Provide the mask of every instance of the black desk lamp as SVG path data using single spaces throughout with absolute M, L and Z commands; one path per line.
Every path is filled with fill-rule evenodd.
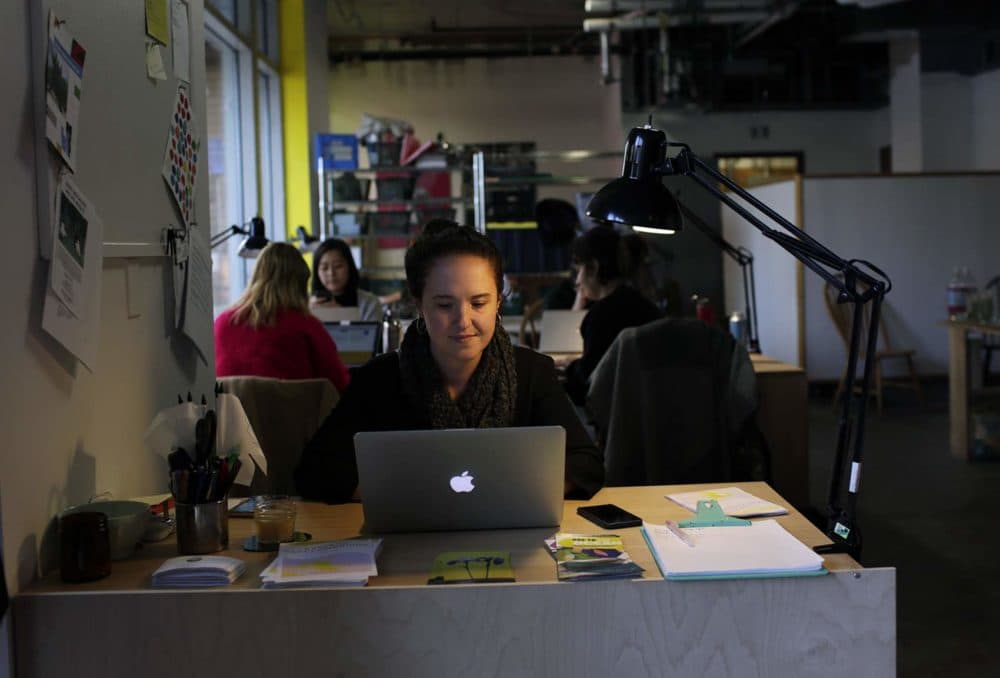
M 722 236 L 682 203 L 677 200 L 677 204 L 684 219 L 693 224 L 724 253 L 734 259 L 741 268 L 743 283 L 744 298 L 747 327 L 747 337 L 749 353 L 760 353 L 760 347 L 757 324 L 755 282 L 753 268 L 753 254 L 744 247 L 737 247 L 725 240 Z
M 254 217 L 249 223 L 250 229 L 246 228 L 247 224 L 242 226 L 234 225 L 225 230 L 210 236 L 210 248 L 213 249 L 237 235 L 244 235 L 248 236 L 241 245 L 237 255 L 246 258 L 255 258 L 259 253 L 269 242 L 266 236 L 266 230 L 264 220 L 259 217 Z
M 862 332 L 867 330 L 865 356 L 875 356 L 880 310 L 883 298 L 892 287 L 886 275 L 870 263 L 859 260 L 844 260 L 696 156 L 686 144 L 668 142 L 664 133 L 648 125 L 631 130 L 626 144 L 621 177 L 604 186 L 590 202 L 586 214 L 594 219 L 625 224 L 644 232 L 673 234 L 683 229 L 681 208 L 662 182 L 662 176 L 683 175 L 689 177 L 838 290 L 838 303 L 853 303 L 853 319 L 836 449 L 829 491 L 827 535 L 833 543 L 816 549 L 820 553 L 845 552 L 858 559 L 861 547 L 861 535 L 856 522 L 857 500 L 861 471 L 866 410 L 869 398 L 873 360 L 866 360 L 860 386 L 860 400 L 852 400 Z M 782 229 L 771 227 L 728 194 L 717 188 L 717 182 L 722 184 Z M 864 306 L 871 303 L 870 323 L 864 323 Z M 677 156 L 666 158 L 667 147 L 681 148 Z M 848 494 L 842 497 L 845 480 Z

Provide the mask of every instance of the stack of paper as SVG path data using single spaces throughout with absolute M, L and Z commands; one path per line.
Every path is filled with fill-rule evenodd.
M 382 539 L 356 539 L 315 543 L 281 543 L 277 557 L 261 574 L 264 588 L 282 588 L 328 586 L 365 586 L 369 577 L 378 575 L 375 559 L 382 543 Z
M 644 570 L 632 560 L 624 549 L 621 537 L 613 534 L 587 535 L 568 533 L 558 533 L 545 541 L 546 545 L 557 564 L 557 575 L 560 581 L 577 581 L 595 579 L 616 579 L 641 577 Z
M 664 525 L 645 523 L 641 530 L 664 577 L 670 579 L 737 578 L 817 575 L 826 573 L 822 558 L 788 532 L 774 520 L 763 520 L 747 526 L 733 526 L 694 528 L 682 528 L 691 545 L 684 542 Z
M 245 563 L 239 559 L 222 556 L 180 556 L 168 560 L 155 571 L 152 577 L 153 587 L 184 588 L 224 586 L 232 583 L 242 576 L 246 569 Z
M 726 515 L 734 517 L 747 518 L 757 516 L 783 515 L 788 513 L 787 509 L 781 506 L 757 497 L 737 487 L 720 488 L 666 495 L 667 498 L 695 513 L 698 501 L 712 499 L 716 500 Z

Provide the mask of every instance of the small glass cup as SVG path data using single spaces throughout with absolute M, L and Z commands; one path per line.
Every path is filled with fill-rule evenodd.
M 295 528 L 296 509 L 294 500 L 290 497 L 285 495 L 263 495 L 255 497 L 254 514 L 254 520 L 257 533 L 258 544 L 262 546 L 269 546 L 284 542 L 292 541 Z

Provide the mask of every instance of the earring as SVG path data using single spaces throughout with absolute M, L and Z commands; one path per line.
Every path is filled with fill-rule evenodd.
M 502 326 L 503 321 L 503 317 L 501 312 L 498 309 L 497 316 L 497 324 Z

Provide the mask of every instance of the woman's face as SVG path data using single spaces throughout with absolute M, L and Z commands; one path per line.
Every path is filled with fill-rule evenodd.
M 318 264 L 318 273 L 320 281 L 325 288 L 335 295 L 339 295 L 343 293 L 348 283 L 350 274 L 348 263 L 339 251 L 332 250 L 323 254 Z
M 578 291 L 582 292 L 585 297 L 592 300 L 597 300 L 599 297 L 599 284 L 596 273 L 597 267 L 597 262 L 591 262 L 587 264 L 581 264 L 577 266 L 577 272 L 575 280 L 575 286 Z
M 438 362 L 477 362 L 494 335 L 500 302 L 493 269 L 488 260 L 475 255 L 453 255 L 440 258 L 434 262 L 427 277 L 419 307 L 425 321 L 433 355 Z

